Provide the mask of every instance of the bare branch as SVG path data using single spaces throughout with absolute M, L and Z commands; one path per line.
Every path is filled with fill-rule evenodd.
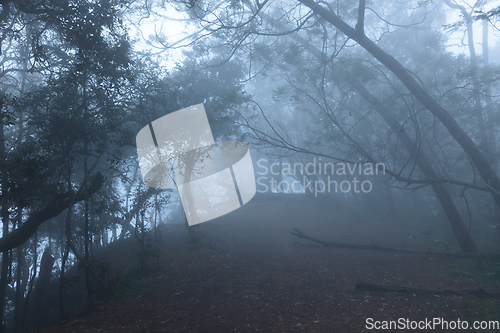
M 360 36 L 364 36 L 365 35 L 364 30 L 365 10 L 366 6 L 366 0 L 359 0 L 358 15 L 357 23 L 355 27 L 356 30 Z

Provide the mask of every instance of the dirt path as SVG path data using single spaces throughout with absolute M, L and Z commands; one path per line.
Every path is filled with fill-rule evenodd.
M 354 286 L 357 281 L 418 286 L 429 288 L 468 288 L 495 282 L 495 278 L 488 270 L 499 263 L 466 259 L 432 258 L 427 256 L 355 250 L 328 249 L 295 239 L 289 233 L 295 226 L 324 239 L 337 235 L 336 241 L 354 241 L 357 228 L 364 231 L 356 243 L 368 243 L 373 235 L 367 222 L 357 221 L 354 213 L 335 207 L 317 209 L 306 203 L 258 198 L 242 209 L 200 227 L 200 231 L 206 235 L 206 239 L 197 246 L 189 245 L 183 225 L 167 225 L 163 231 L 164 251 L 157 274 L 142 281 L 144 285 L 140 294 L 97 304 L 94 310 L 78 319 L 42 332 L 298 332 L 366 332 L 367 317 L 380 321 L 406 318 L 416 321 L 441 317 L 448 321 L 469 320 L 470 326 L 474 320 L 500 320 L 500 301 L 488 298 L 366 292 L 355 291 Z M 396 246 L 402 243 L 397 239 L 388 245 L 381 242 L 391 237 L 380 231 L 376 241 L 381 245 Z M 341 225 L 334 221 L 350 219 L 353 226 Z

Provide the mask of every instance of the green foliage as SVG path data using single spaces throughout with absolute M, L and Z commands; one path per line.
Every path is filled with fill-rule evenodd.
M 217 140 L 234 136 L 241 136 L 241 130 L 237 124 L 241 110 L 241 106 L 249 100 L 243 89 L 241 81 L 243 75 L 240 64 L 236 61 L 224 62 L 222 58 L 193 51 L 186 54 L 186 59 L 182 64 L 178 64 L 172 72 L 167 74 L 159 73 L 156 69 L 159 65 L 147 57 L 136 61 L 137 74 L 134 84 L 136 91 L 136 106 L 132 112 L 143 126 L 148 122 L 170 113 L 192 105 L 203 103 L 214 135 Z

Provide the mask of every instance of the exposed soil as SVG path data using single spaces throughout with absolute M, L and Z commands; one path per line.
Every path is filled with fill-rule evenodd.
M 341 204 L 322 206 L 320 199 L 274 199 L 269 196 L 259 196 L 242 208 L 219 219 L 202 224 L 198 230 L 207 236 L 196 245 L 190 244 L 184 227 L 181 223 L 166 225 L 162 230 L 162 245 L 163 253 L 157 263 L 157 272 L 142 280 L 139 292 L 118 299 L 98 302 L 90 312 L 63 325 L 40 331 L 45 333 L 52 332 L 337 332 L 368 332 L 366 318 L 382 321 L 403 318 L 415 321 L 441 317 L 449 321 L 468 320 L 471 327 L 473 320 L 500 320 L 500 300 L 473 296 L 448 296 L 370 292 L 357 291 L 354 287 L 357 281 L 395 285 L 420 286 L 430 289 L 450 288 L 493 287 L 498 279 L 498 263 L 489 260 L 455 259 L 422 255 L 327 248 L 297 239 L 289 234 L 292 229 L 297 228 L 315 237 L 326 239 L 332 237 L 335 241 L 368 244 L 375 241 L 379 245 L 424 250 L 427 244 L 419 244 L 401 236 L 398 230 L 405 227 L 398 219 L 378 223 Z M 417 329 L 413 332 L 423 332 L 427 330 Z M 463 330 L 448 330 L 455 333 Z M 396 329 L 391 332 L 404 332 Z

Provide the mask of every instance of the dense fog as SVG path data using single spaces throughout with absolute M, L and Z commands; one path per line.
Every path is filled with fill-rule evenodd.
M 500 1 L 477 0 L 369 1 L 196 0 L 184 1 L 99 0 L 0 1 L 0 203 L 1 209 L 0 332 L 360 332 L 376 330 L 500 331 L 500 7 Z

